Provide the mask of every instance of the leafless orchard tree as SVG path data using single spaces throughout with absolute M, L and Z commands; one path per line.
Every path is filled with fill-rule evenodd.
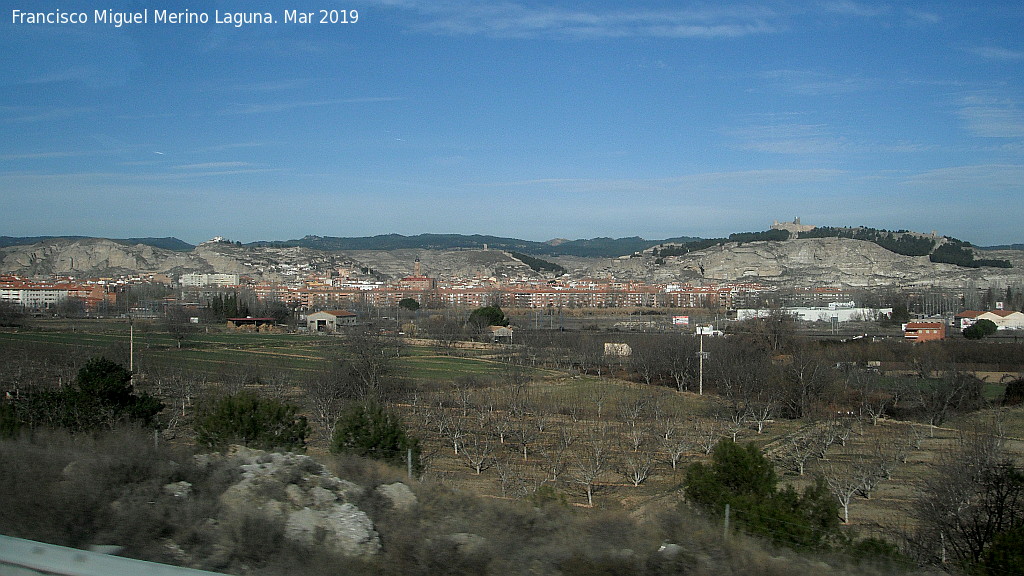
M 677 469 L 682 456 L 691 450 L 691 444 L 689 440 L 682 436 L 674 436 L 674 437 L 662 439 L 662 449 L 668 456 L 673 470 Z
M 482 434 L 474 433 L 469 435 L 467 439 L 463 444 L 463 459 L 476 475 L 480 475 L 482 471 L 486 470 L 494 466 L 496 461 L 490 439 Z
M 452 445 L 455 455 L 459 455 L 466 437 L 469 433 L 465 420 L 456 414 L 451 416 L 448 421 L 448 424 L 444 431 Z
M 806 462 L 816 455 L 817 451 L 817 445 L 815 439 L 804 434 L 790 436 L 786 441 L 780 452 L 780 463 L 802 476 L 805 474 Z
M 528 493 L 522 472 L 522 467 L 517 458 L 510 456 L 507 458 L 495 460 L 495 469 L 499 484 L 502 496 L 519 499 Z
M 638 451 L 626 451 L 621 454 L 618 464 L 618 469 L 621 475 L 624 477 L 636 487 L 648 479 L 654 468 L 654 458 L 652 453 L 647 450 L 640 450 Z
M 849 505 L 851 501 L 861 488 L 861 482 L 852 473 L 848 465 L 843 465 L 835 462 L 831 462 L 825 467 L 824 474 L 824 478 L 830 490 L 837 499 L 843 510 L 843 520 L 844 524 L 849 524 L 850 519 L 849 510 Z
M 679 416 L 676 411 L 672 406 L 666 406 L 659 397 L 652 403 L 651 408 L 655 424 L 655 429 L 658 435 L 664 440 L 668 440 L 677 433 L 679 425 Z
M 305 392 L 304 397 L 314 420 L 324 432 L 327 438 L 333 438 L 335 425 L 343 409 L 345 398 L 335 379 L 325 372 L 321 372 L 312 375 L 305 383 Z
M 537 466 L 545 474 L 548 481 L 553 482 L 559 482 L 569 466 L 571 454 L 569 447 L 561 443 L 548 446 L 541 451 Z
M 603 426 L 599 426 L 588 431 L 586 437 L 574 448 L 570 474 L 573 482 L 583 487 L 585 491 L 588 506 L 593 506 L 593 497 L 599 478 L 606 472 L 608 465 L 609 452 L 607 446 L 607 429 Z
M 789 361 L 782 366 L 779 385 L 783 405 L 786 415 L 795 418 L 802 418 L 810 414 L 815 401 L 820 401 L 835 379 L 836 372 L 833 366 L 817 352 L 810 349 L 807 345 L 796 347 Z
M 713 418 L 709 419 L 699 419 L 694 422 L 694 442 L 705 455 L 710 455 L 714 449 L 722 435 L 723 429 L 719 420 Z
M 1024 521 L 1024 484 L 1021 480 L 1023 472 L 1005 448 L 1004 441 L 998 430 L 985 423 L 978 423 L 976 428 L 963 432 L 956 449 L 946 453 L 935 465 L 934 473 L 925 479 L 924 493 L 916 504 L 916 513 L 919 529 L 913 540 L 920 556 L 932 561 L 945 556 L 967 563 L 976 563 L 997 535 Z
M 880 419 L 884 417 L 887 411 L 892 405 L 894 399 L 892 394 L 882 386 L 880 375 L 876 372 L 870 372 L 863 370 L 852 370 L 848 375 L 847 379 L 849 387 L 856 392 L 861 414 L 869 418 L 873 426 L 877 426 Z

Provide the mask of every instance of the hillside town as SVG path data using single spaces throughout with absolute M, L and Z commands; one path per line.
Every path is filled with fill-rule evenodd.
M 892 301 L 883 306 L 878 293 L 833 286 L 790 288 L 752 282 L 697 283 L 622 281 L 610 276 L 601 278 L 568 276 L 541 278 L 531 274 L 518 277 L 436 277 L 428 274 L 417 259 L 411 274 L 395 279 L 378 279 L 368 272 L 345 267 L 297 275 L 289 282 L 267 282 L 245 275 L 226 273 L 143 274 L 101 278 L 54 277 L 44 279 L 0 274 L 0 301 L 38 315 L 61 312 L 101 316 L 161 317 L 176 309 L 195 315 L 229 296 L 250 303 L 253 309 L 276 306 L 299 318 L 313 318 L 315 313 L 329 319 L 331 332 L 345 324 L 369 322 L 355 311 L 396 309 L 403 303 L 430 310 L 472 309 L 490 306 L 528 311 L 613 310 L 660 310 L 663 315 L 695 310 L 720 312 L 723 318 L 745 320 L 783 313 L 799 321 L 831 324 L 894 319 Z M 991 320 L 999 330 L 1024 330 L 1024 313 L 1008 309 L 992 293 L 972 296 L 968 288 L 954 294 L 900 293 L 907 303 L 899 316 L 913 312 L 916 320 L 903 323 L 905 338 L 916 341 L 942 339 L 954 331 L 961 332 L 980 320 Z M 125 298 L 140 287 L 159 287 L 160 298 Z M 266 325 L 271 318 L 256 319 L 234 318 L 232 325 Z M 968 303 L 987 304 L 993 309 L 985 311 L 964 308 Z M 636 325 L 650 328 L 651 322 Z

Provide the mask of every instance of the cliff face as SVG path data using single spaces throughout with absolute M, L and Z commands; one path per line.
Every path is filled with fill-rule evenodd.
M 64 240 L 58 239 L 27 246 L 13 246 L 0 249 L 0 272 L 31 276 L 65 275 L 102 277 L 138 273 L 161 273 L 171 271 L 177 268 L 202 270 L 204 264 L 197 259 L 194 253 L 182 253 L 159 249 L 144 245 L 125 245 L 103 239 Z
M 420 259 L 423 273 L 433 277 L 517 277 L 535 275 L 527 265 L 501 251 L 493 250 L 415 250 L 328 252 L 299 247 L 279 248 L 242 246 L 224 242 L 205 242 L 190 252 L 176 252 L 143 245 L 126 245 L 103 239 L 66 240 L 56 239 L 31 245 L 0 248 L 0 273 L 45 277 L 60 275 L 83 277 L 111 277 L 136 274 L 163 273 L 175 276 L 186 272 L 240 274 L 264 281 L 281 282 L 303 278 L 308 275 L 344 269 L 358 276 L 363 268 L 374 270 L 373 277 L 399 278 L 413 274 L 416 260 Z

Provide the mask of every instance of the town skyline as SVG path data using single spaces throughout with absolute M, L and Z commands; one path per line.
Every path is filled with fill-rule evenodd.
M 822 225 L 934 231 L 983 246 L 1024 242 L 1017 217 L 1024 212 L 1024 49 L 1020 36 L 1024 8 L 1013 2 L 933 2 L 907 6 L 888 2 L 840 0 L 729 4 L 589 3 L 584 7 L 559 0 L 482 5 L 468 1 L 365 0 L 348 5 L 307 6 L 273 0 L 254 5 L 237 0 L 167 1 L 143 8 L 135 2 L 115 2 L 103 8 L 46 1 L 12 5 L 0 17 L 0 50 L 15 56 L 0 63 L 0 123 L 8 137 L 0 145 L 0 234 L 14 236 L 61 234 L 111 238 L 175 236 L 195 245 L 218 235 L 243 242 L 296 239 L 308 235 L 354 237 L 395 233 L 484 234 L 537 241 L 607 237 L 720 237 L 796 217 Z M 313 13 L 310 23 L 299 22 L 297 13 Z

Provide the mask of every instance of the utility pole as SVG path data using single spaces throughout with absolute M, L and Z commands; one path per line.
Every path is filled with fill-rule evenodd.
M 700 346 L 698 355 L 699 357 L 699 395 L 703 395 L 703 383 L 704 361 L 708 354 L 704 349 L 703 343 L 704 333 L 699 325 L 698 327 Z
M 129 369 L 134 375 L 134 350 L 133 327 L 133 318 L 129 314 L 130 338 L 130 356 L 129 361 L 130 365 Z

